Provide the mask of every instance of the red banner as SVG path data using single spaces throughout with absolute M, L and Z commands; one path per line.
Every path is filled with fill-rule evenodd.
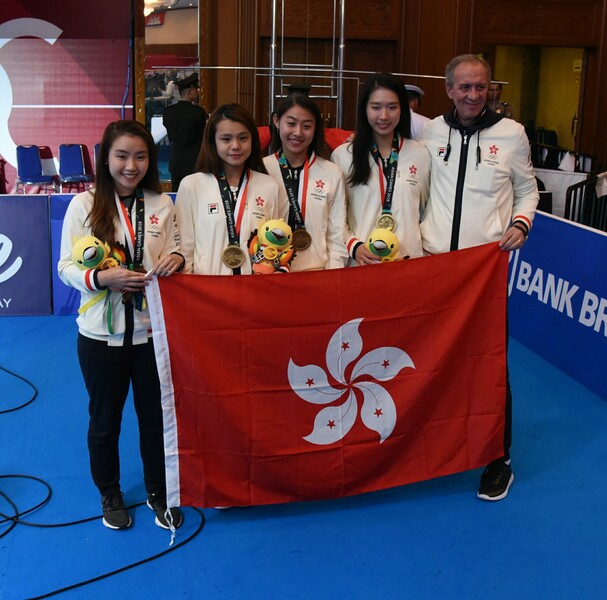
M 502 455 L 506 376 L 505 330 L 507 255 L 492 244 L 457 252 L 370 267 L 269 276 L 220 277 L 183 275 L 155 282 L 149 289 L 157 358 L 163 391 L 168 496 L 170 505 L 239 506 L 338 497 L 376 490 L 477 468 Z

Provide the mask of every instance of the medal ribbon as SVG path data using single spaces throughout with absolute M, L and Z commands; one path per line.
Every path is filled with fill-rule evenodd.
M 293 218 L 295 229 L 305 228 L 305 218 L 309 172 L 309 167 L 317 159 L 313 151 L 309 159 L 307 156 L 303 167 L 303 176 L 299 180 L 299 185 L 296 190 L 290 170 L 291 168 L 282 150 L 275 155 L 281 168 L 281 173 L 287 194 L 290 206 L 290 214 Z
M 229 245 L 239 245 L 239 236 L 244 213 L 248 184 L 250 178 L 248 168 L 243 173 L 238 189 L 237 196 L 234 208 L 232 206 L 233 196 L 228 181 L 223 171 L 218 178 L 217 177 L 222 201 L 226 215 L 226 220 Z M 235 221 L 235 212 L 237 215 Z
M 383 160 L 375 143 L 371 146 L 370 151 L 374 159 L 378 166 L 379 171 L 380 189 L 380 202 L 382 209 L 382 213 L 391 213 L 391 208 L 395 182 L 398 166 L 399 151 L 402 147 L 404 141 L 404 137 L 399 144 L 397 134 L 395 134 L 393 139 L 391 152 L 387 169 L 387 174 L 384 169 L 383 164 Z
M 218 178 L 217 177 L 222 201 L 226 215 L 226 219 L 228 238 L 228 246 L 239 246 L 239 236 L 246 203 L 246 198 L 248 185 L 250 178 L 248 169 L 244 170 L 238 185 L 237 197 L 235 201 L 226 176 L 223 170 Z M 240 275 L 241 271 L 240 266 L 232 269 L 233 275 Z M 234 215 L 235 211 L 237 215 L 235 222 Z
M 132 264 L 129 266 L 141 266 L 143 262 L 144 238 L 144 214 L 145 210 L 142 190 L 137 188 L 136 193 L 135 216 L 135 222 L 134 226 L 127 208 L 120 199 L 117 193 L 115 193 L 115 200 L 121 226 L 125 234 L 126 245 Z
M 134 225 L 131 216 L 134 207 L 131 203 L 130 210 L 120 199 L 115 191 L 115 201 L 121 226 L 125 235 L 126 246 L 125 251 L 129 269 L 133 270 L 143 265 L 145 211 L 143 191 L 138 187 L 135 192 L 134 215 Z M 143 310 L 146 305 L 144 291 L 132 295 L 134 305 L 128 304 L 139 310 Z M 132 308 L 125 308 L 126 327 L 125 332 L 125 340 L 129 339 L 132 334 Z M 111 305 L 108 303 L 107 316 L 108 330 L 112 335 L 113 331 Z

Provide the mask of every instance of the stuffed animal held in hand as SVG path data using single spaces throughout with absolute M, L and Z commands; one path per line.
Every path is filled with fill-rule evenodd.
M 74 264 L 81 270 L 100 269 L 104 270 L 113 267 L 121 266 L 126 260 L 124 253 L 118 248 L 114 248 L 92 235 L 76 238 L 73 244 L 71 257 Z M 101 291 L 79 308 L 78 313 L 82 314 L 102 299 L 109 299 L 108 289 Z M 108 302 L 107 309 L 107 317 L 109 332 L 113 333 L 112 327 L 111 306 Z
M 263 223 L 253 235 L 249 243 L 249 252 L 252 262 L 252 270 L 254 274 L 269 274 L 277 272 L 285 272 L 289 270 L 289 265 L 295 255 L 292 243 L 292 229 L 283 219 L 272 219 Z
M 95 269 L 106 269 L 111 267 L 120 266 L 120 258 L 111 248 L 107 243 L 103 242 L 94 236 L 90 235 L 75 240 L 72 249 L 72 260 L 74 264 L 82 270 Z
M 399 243 L 398 239 L 391 229 L 378 228 L 372 231 L 366 244 L 366 246 L 372 254 L 374 254 L 382 262 L 389 262 L 401 259 L 398 254 Z

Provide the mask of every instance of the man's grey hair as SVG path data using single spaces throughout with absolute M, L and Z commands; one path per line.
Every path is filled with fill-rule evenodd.
M 471 54 L 463 54 L 453 58 L 447 65 L 445 71 L 445 78 L 447 87 L 452 88 L 455 82 L 454 79 L 454 71 L 458 65 L 468 62 L 482 65 L 485 69 L 487 73 L 488 81 L 491 81 L 491 68 L 488 62 L 484 58 Z

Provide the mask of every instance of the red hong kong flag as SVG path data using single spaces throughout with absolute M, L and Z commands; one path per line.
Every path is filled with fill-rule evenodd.
M 427 479 L 483 466 L 503 453 L 503 430 L 506 388 L 505 330 L 507 255 L 491 244 L 446 254 L 361 268 L 297 273 L 269 277 L 245 276 L 226 277 L 183 275 L 155 281 L 148 291 L 163 398 L 168 501 L 171 506 L 251 505 L 346 496 Z

